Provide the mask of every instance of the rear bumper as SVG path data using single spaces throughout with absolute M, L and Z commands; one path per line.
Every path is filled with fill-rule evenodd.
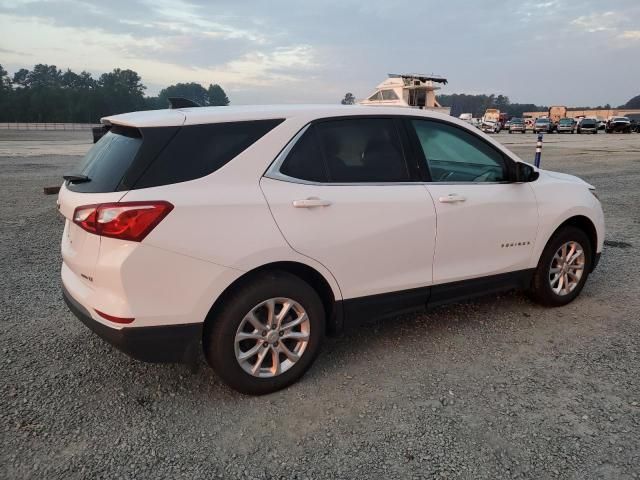
M 87 310 L 69 294 L 66 288 L 62 285 L 63 297 L 66 304 L 79 320 L 95 333 L 110 344 L 135 359 L 148 362 L 175 363 L 191 363 L 199 356 L 201 349 L 203 323 L 124 328 L 119 329 L 111 328 L 93 319 Z

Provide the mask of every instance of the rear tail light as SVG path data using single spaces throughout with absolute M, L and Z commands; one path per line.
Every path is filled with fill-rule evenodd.
M 74 209 L 73 222 L 88 232 L 107 237 L 138 242 L 142 241 L 167 215 L 173 209 L 173 205 L 164 201 L 153 201 L 149 202 L 128 202 L 81 206 Z

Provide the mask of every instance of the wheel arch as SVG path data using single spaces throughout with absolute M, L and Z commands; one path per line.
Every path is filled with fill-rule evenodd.
M 584 215 L 576 215 L 567 219 L 556 228 L 549 240 L 562 228 L 568 226 L 573 226 L 585 232 L 589 238 L 592 254 L 595 255 L 597 250 L 598 240 L 597 230 L 593 221 Z
M 205 318 L 205 330 L 208 323 L 215 321 L 215 315 L 219 308 L 236 289 L 250 281 L 258 275 L 262 273 L 273 271 L 285 272 L 294 275 L 309 284 L 318 294 L 323 304 L 325 310 L 326 318 L 327 333 L 331 334 L 342 330 L 343 316 L 342 311 L 329 281 L 317 270 L 306 264 L 294 261 L 279 261 L 262 265 L 246 272 L 226 287 L 223 291 L 216 299 Z

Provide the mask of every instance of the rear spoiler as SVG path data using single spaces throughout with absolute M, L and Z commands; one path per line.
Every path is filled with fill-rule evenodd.
M 168 100 L 170 104 L 169 109 L 175 109 L 201 107 L 199 104 L 189 99 L 181 97 L 169 97 Z M 111 120 L 112 117 L 106 117 L 101 119 L 104 125 L 92 128 L 93 139 L 93 143 L 95 143 L 101 139 L 112 127 Z M 122 115 L 124 116 L 116 115 L 115 118 L 127 116 L 127 114 Z M 130 125 L 128 121 L 122 125 Z M 118 126 L 119 122 L 115 125 Z
M 111 128 L 112 127 L 109 123 L 109 125 L 104 125 L 97 127 L 92 127 L 93 143 L 97 143 Z
M 168 98 L 170 105 L 170 109 L 188 108 L 195 107 L 201 107 L 201 105 L 189 99 L 181 97 L 170 97 Z

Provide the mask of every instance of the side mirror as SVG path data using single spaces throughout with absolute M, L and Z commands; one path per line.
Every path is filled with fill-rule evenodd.
M 531 182 L 537 180 L 539 176 L 539 172 L 538 172 L 531 166 L 525 163 L 521 162 L 517 162 L 515 165 L 515 182 L 522 183 L 527 182 Z

